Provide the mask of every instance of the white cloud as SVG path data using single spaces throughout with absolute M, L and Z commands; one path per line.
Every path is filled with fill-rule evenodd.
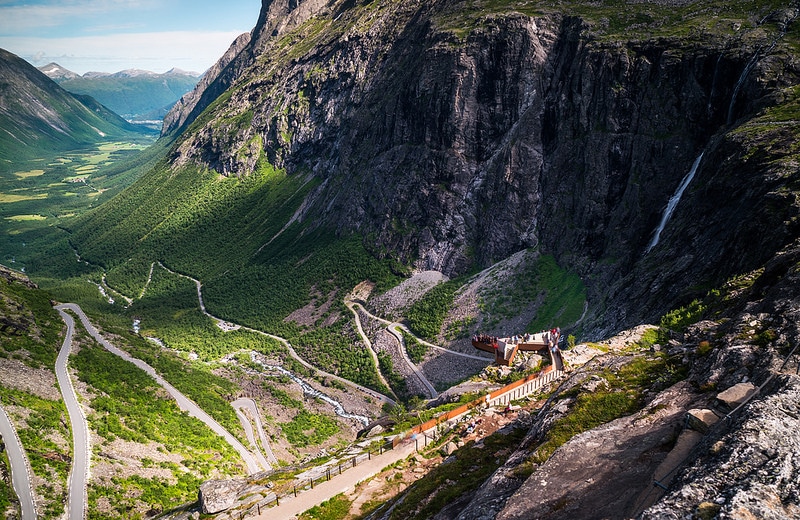
M 5 5 L 0 3 L 2 14 L 0 18 L 0 34 L 20 34 L 39 29 L 46 29 L 63 26 L 67 22 L 74 19 L 82 19 L 97 15 L 103 15 L 114 12 L 118 13 L 130 10 L 145 10 L 155 8 L 155 3 L 151 0 L 69 0 L 56 3 L 12 5 Z
M 81 75 L 89 70 L 111 72 L 131 68 L 137 68 L 159 72 L 163 72 L 173 67 L 202 72 L 212 65 L 227 49 L 239 33 L 229 31 L 221 32 L 172 31 L 168 32 L 134 33 L 108 35 L 59 38 L 17 37 L 0 38 L 0 46 L 20 56 L 38 66 L 53 61 Z

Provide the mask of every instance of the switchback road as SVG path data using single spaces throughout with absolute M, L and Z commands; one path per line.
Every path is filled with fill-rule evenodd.
M 173 397 L 181 410 L 187 411 L 191 415 L 204 423 L 216 433 L 221 436 L 237 451 L 244 461 L 250 474 L 257 473 L 263 469 L 254 456 L 228 431 L 195 403 L 180 392 L 156 372 L 154 368 L 143 361 L 133 357 L 126 352 L 112 345 L 100 335 L 77 304 L 69 303 L 55 307 L 60 311 L 69 310 L 77 314 L 86 330 L 97 341 L 108 351 L 132 363 L 147 373 Z
M 0 433 L 4 442 L 10 466 L 12 483 L 13 488 L 20 502 L 22 520 L 34 520 L 37 518 L 30 477 L 30 468 L 24 450 L 13 426 L 4 409 L 0 405 Z
M 67 370 L 68 359 L 72 344 L 72 339 L 74 332 L 74 319 L 64 311 L 65 305 L 56 307 L 67 327 L 67 332 L 56 362 L 55 370 L 57 379 L 68 414 L 73 438 L 73 462 L 68 484 L 67 517 L 71 520 L 77 520 L 85 518 L 87 503 L 87 495 L 86 486 L 89 474 L 90 454 L 90 441 L 87 423 L 79 404 Z
M 158 265 L 172 274 L 186 278 L 194 282 L 196 286 L 199 304 L 201 312 L 208 317 L 216 322 L 221 329 L 226 331 L 240 329 L 256 333 L 277 340 L 286 346 L 289 352 L 290 356 L 307 368 L 324 376 L 330 378 L 357 389 L 385 403 L 396 405 L 396 401 L 387 396 L 341 377 L 324 371 L 319 368 L 312 365 L 300 357 L 288 341 L 284 338 L 262 331 L 223 320 L 209 313 L 206 309 L 202 296 L 202 283 L 198 280 L 188 276 L 171 270 L 159 262 Z
M 231 403 L 241 421 L 249 440 L 253 446 L 257 456 L 266 469 L 271 469 L 273 465 L 278 465 L 278 461 L 271 449 L 271 447 L 263 429 L 263 425 L 260 419 L 260 413 L 254 400 L 249 398 L 239 398 Z M 264 455 L 259 449 L 253 429 L 253 422 L 263 447 Z M 245 410 L 251 415 L 249 417 L 241 411 Z

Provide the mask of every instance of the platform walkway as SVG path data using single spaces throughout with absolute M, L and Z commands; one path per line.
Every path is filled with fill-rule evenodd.
M 564 374 L 560 352 L 551 352 L 552 365 L 540 372 L 519 380 L 443 414 L 394 437 L 392 442 L 393 448 L 370 458 L 330 479 L 317 482 L 309 489 L 297 494 L 271 499 L 272 508 L 261 505 L 256 508 L 252 507 L 247 511 L 231 513 L 230 518 L 243 520 L 252 518 L 268 520 L 291 518 L 340 493 L 349 492 L 359 483 L 375 475 L 388 465 L 406 458 L 433 439 L 442 431 L 452 430 L 465 415 L 485 407 L 507 406 L 513 401 L 527 396 L 560 379 Z

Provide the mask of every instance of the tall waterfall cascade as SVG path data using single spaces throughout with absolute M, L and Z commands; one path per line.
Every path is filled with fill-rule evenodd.
M 670 198 L 664 211 L 660 222 L 645 252 L 645 254 L 650 252 L 658 243 L 662 232 L 670 219 L 684 192 L 694 177 L 703 157 L 704 152 L 702 152 L 695 160 L 689 172 L 684 177 L 674 194 Z

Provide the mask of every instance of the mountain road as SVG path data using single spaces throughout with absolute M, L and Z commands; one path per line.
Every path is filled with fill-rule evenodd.
M 4 409 L 0 405 L 0 433 L 4 442 L 10 466 L 12 485 L 20 503 L 21 515 L 21 520 L 36 520 L 36 512 L 30 477 L 30 468 L 24 450 L 13 426 Z
M 66 306 L 57 306 L 56 308 L 66 325 L 67 331 L 55 365 L 56 376 L 68 414 L 73 438 L 73 462 L 68 484 L 67 517 L 71 520 L 77 520 L 85 518 L 87 503 L 87 482 L 89 474 L 90 454 L 91 454 L 89 433 L 86 419 L 80 406 L 67 370 L 68 359 L 72 344 L 72 339 L 74 332 L 74 319 L 65 312 Z

